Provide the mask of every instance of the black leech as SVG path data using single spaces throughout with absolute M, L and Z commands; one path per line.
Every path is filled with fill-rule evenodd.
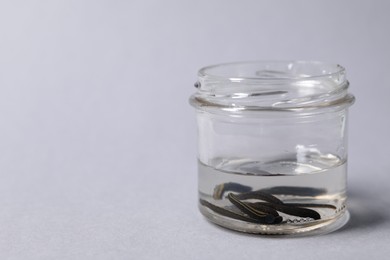
M 277 204 L 283 204 L 283 202 L 281 200 L 274 196 L 270 194 L 264 192 L 260 190 L 256 190 L 258 191 L 253 191 L 237 195 L 237 198 L 241 200 L 254 199 L 262 200 L 270 203 Z
M 256 207 L 256 205 L 267 206 L 275 209 L 276 210 L 290 215 L 302 217 L 308 217 L 312 218 L 316 220 L 321 219 L 321 217 L 319 213 L 315 211 L 310 209 L 297 207 L 291 206 L 284 204 L 275 204 L 269 203 L 257 202 L 252 204 Z
M 250 217 L 258 220 L 262 223 L 268 224 L 272 224 L 275 220 L 275 217 L 272 215 L 252 207 L 246 203 L 239 200 L 233 193 L 228 193 L 228 198 L 232 204 L 233 204 L 243 212 L 250 216 Z
M 258 220 L 247 217 L 228 210 L 217 206 L 208 202 L 208 201 L 200 199 L 199 201 L 201 205 L 205 206 L 206 207 L 223 216 L 229 217 L 235 219 L 248 222 L 253 223 L 259 224 L 260 222 Z
M 288 194 L 288 195 L 309 196 L 317 196 L 326 193 L 326 189 L 319 188 L 305 187 L 284 186 L 277 186 L 275 187 L 263 189 L 261 191 L 272 194 L 284 195 Z

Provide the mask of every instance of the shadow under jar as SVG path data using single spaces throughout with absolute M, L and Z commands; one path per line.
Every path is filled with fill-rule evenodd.
M 223 64 L 203 68 L 198 72 L 199 80 L 195 85 L 197 91 L 190 99 L 190 104 L 196 108 L 198 127 L 198 159 L 199 209 L 212 222 L 227 228 L 249 233 L 290 235 L 326 233 L 338 229 L 348 221 L 349 215 L 345 207 L 346 197 L 347 163 L 347 116 L 348 108 L 354 101 L 354 97 L 348 93 L 348 82 L 345 76 L 345 69 L 338 65 L 319 62 L 299 61 L 260 61 Z

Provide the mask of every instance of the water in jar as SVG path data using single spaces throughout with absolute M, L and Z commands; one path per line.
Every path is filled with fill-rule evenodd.
M 275 234 L 292 234 L 297 232 L 306 231 L 329 225 L 343 216 L 345 212 L 346 190 L 346 161 L 332 154 L 322 154 L 318 152 L 305 153 L 305 161 L 295 154 L 267 162 L 258 161 L 250 159 L 216 158 L 209 161 L 208 165 L 198 161 L 199 183 L 199 206 L 203 214 L 217 224 L 241 231 L 254 233 Z

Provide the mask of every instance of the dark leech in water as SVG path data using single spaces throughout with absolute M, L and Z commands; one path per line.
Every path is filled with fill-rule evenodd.
M 216 200 L 221 200 L 226 192 L 230 191 L 227 198 L 241 213 L 229 210 L 225 208 L 217 206 L 205 200 L 200 200 L 200 204 L 221 215 L 231 218 L 252 223 L 263 224 L 279 224 L 283 222 L 283 218 L 279 214 L 279 212 L 289 215 L 317 220 L 321 219 L 321 215 L 317 211 L 308 208 L 326 208 L 336 210 L 335 205 L 325 204 L 303 203 L 286 203 L 272 194 L 276 194 L 282 196 L 316 196 L 325 193 L 325 189 L 305 187 L 284 186 L 280 186 L 253 191 L 251 187 L 236 183 L 230 182 L 217 185 L 214 190 L 213 198 Z
M 250 218 L 246 216 L 242 215 L 239 214 L 223 208 L 217 206 L 205 200 L 200 199 L 199 201 L 201 205 L 202 205 L 221 215 L 231 218 L 235 219 L 252 223 L 259 223 L 259 221 L 255 219 Z
M 254 205 L 254 203 L 250 202 L 243 202 L 245 203 L 253 208 L 254 208 L 265 213 L 273 215 L 275 217 L 279 216 L 279 213 L 273 208 L 266 205 Z
M 279 186 L 275 187 L 262 189 L 260 190 L 262 191 L 269 194 L 284 195 L 288 195 L 307 196 L 318 196 L 326 193 L 326 189 L 319 188 L 303 187 L 283 186 Z
M 291 207 L 295 207 L 312 208 L 327 208 L 336 210 L 337 208 L 336 206 L 328 204 L 321 204 L 303 203 L 285 203 L 283 204 Z
M 237 198 L 241 200 L 245 200 L 252 199 L 262 200 L 270 203 L 279 204 L 283 204 L 283 202 L 281 200 L 274 196 L 261 190 L 256 190 L 258 191 L 253 191 L 244 193 L 237 195 Z
M 251 217 L 252 218 L 257 220 L 261 223 L 268 224 L 281 223 L 282 219 L 279 215 L 275 216 L 264 211 L 263 211 L 259 208 L 255 208 L 250 205 L 247 203 L 240 201 L 233 193 L 229 193 L 228 196 L 229 201 L 233 204 L 244 213 Z
M 319 213 L 315 211 L 310 209 L 291 206 L 284 204 L 276 204 L 260 202 L 252 203 L 254 208 L 265 206 L 270 207 L 276 210 L 287 214 L 290 215 L 302 217 L 307 217 L 311 218 L 315 220 L 321 219 L 321 217 Z
M 243 221 L 251 223 L 260 224 L 278 224 L 283 221 L 281 216 L 274 217 L 274 219 L 272 223 L 267 223 L 270 222 L 271 218 L 266 219 L 269 221 L 265 222 L 264 223 L 264 219 L 260 219 L 258 218 L 256 219 L 243 215 L 237 213 L 217 206 L 205 200 L 200 199 L 199 201 L 201 205 L 202 205 L 223 216 Z

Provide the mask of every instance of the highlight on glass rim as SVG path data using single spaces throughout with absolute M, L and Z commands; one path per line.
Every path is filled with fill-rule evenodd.
M 204 67 L 198 71 L 198 80 L 195 84 L 196 91 L 190 98 L 190 104 L 195 108 L 198 127 L 198 169 L 199 209 L 206 218 L 215 224 L 238 231 L 259 234 L 286 235 L 307 235 L 328 233 L 338 229 L 348 222 L 349 216 L 346 206 L 348 108 L 354 103 L 355 97 L 348 92 L 349 84 L 346 78 L 346 70 L 338 64 L 310 61 L 255 61 L 229 63 Z

